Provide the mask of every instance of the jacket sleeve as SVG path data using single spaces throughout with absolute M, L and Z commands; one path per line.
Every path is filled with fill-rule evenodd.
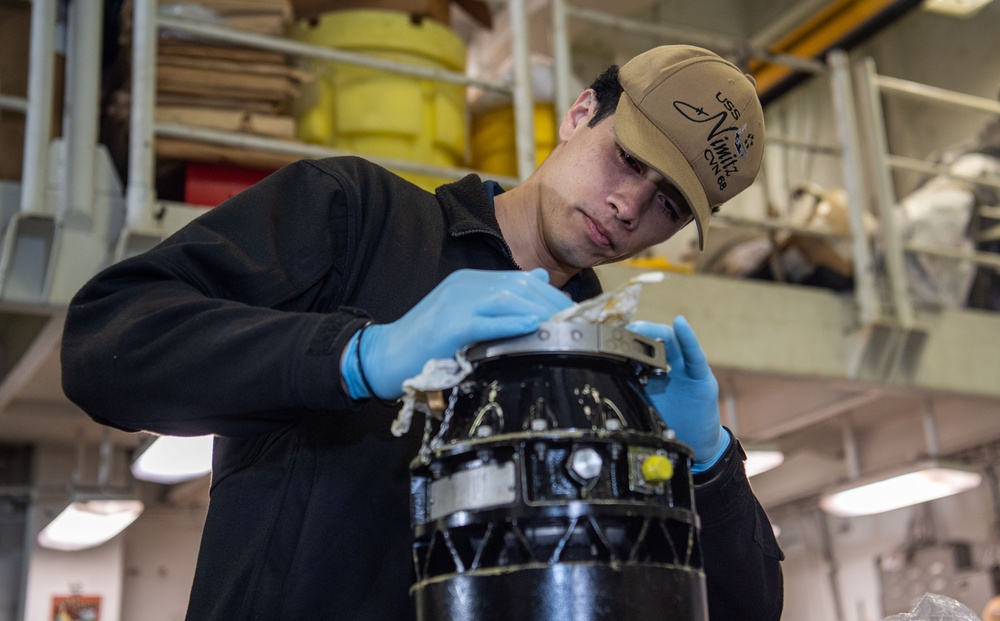
M 63 389 L 67 396 L 98 422 L 129 431 L 142 430 L 174 435 L 247 435 L 277 429 L 306 414 L 355 407 L 341 385 L 340 356 L 349 337 L 363 324 L 363 312 L 338 306 L 357 215 L 357 202 L 330 171 L 299 161 L 203 215 L 148 252 L 110 266 L 84 285 L 69 305 L 61 351 Z
M 752 619 L 756 621 L 779 621 L 783 606 L 783 578 L 780 563 L 784 556 L 777 543 L 767 516 L 752 492 L 744 469 L 745 452 L 734 437 L 729 448 L 718 463 L 708 471 L 694 476 L 696 508 L 701 521 L 701 537 L 709 607 L 709 618 L 713 621 L 724 621 L 734 619 Z

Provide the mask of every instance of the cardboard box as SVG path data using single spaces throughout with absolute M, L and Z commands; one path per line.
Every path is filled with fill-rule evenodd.
M 451 0 L 291 0 L 295 19 L 312 19 L 331 11 L 350 9 L 384 9 L 406 11 L 416 19 L 431 18 L 447 25 L 450 25 L 450 10 Z M 477 22 L 486 27 L 492 27 L 491 16 L 488 5 L 483 0 L 453 0 L 459 6 L 471 15 Z

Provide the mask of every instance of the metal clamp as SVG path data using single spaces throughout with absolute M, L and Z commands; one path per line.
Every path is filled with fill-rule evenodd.
M 527 335 L 506 339 L 481 343 L 470 348 L 467 353 L 467 359 L 472 363 L 503 356 L 560 353 L 580 353 L 636 362 L 661 371 L 667 370 L 664 343 L 621 327 L 598 324 L 586 324 L 567 322 L 545 322 L 534 332 Z

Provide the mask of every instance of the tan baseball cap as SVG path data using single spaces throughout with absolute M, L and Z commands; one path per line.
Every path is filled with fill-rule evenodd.
M 763 112 L 752 77 L 711 51 L 689 45 L 670 45 L 654 48 L 633 58 L 619 69 L 619 80 L 624 90 L 616 109 L 614 129 L 619 144 L 633 156 L 660 173 L 679 190 L 691 206 L 699 233 L 699 247 L 704 249 L 712 208 L 727 201 L 752 184 L 761 166 L 764 143 Z

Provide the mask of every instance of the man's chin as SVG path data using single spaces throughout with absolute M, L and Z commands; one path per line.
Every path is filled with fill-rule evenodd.
M 603 257 L 595 261 L 591 266 L 592 267 L 611 264 L 619 262 L 631 258 L 636 255 L 627 255 L 611 257 Z

